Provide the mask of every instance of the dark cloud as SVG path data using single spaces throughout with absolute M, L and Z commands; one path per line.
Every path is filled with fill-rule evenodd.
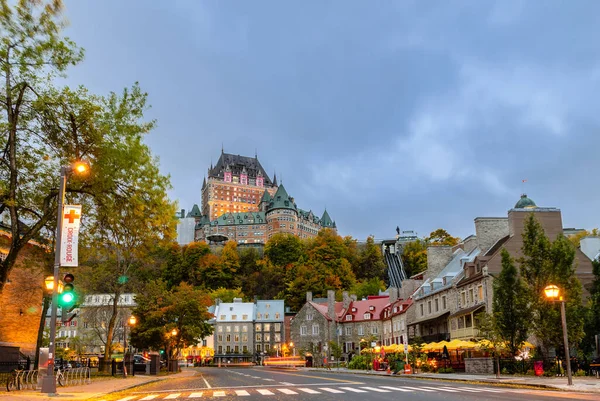
M 158 119 L 158 127 L 146 140 L 160 158 L 162 171 L 171 175 L 173 186 L 171 196 L 185 209 L 200 201 L 200 186 L 207 167 L 218 158 L 222 143 L 227 152 L 253 156 L 255 149 L 269 174 L 276 170 L 300 206 L 321 213 L 326 206 L 343 234 L 364 238 L 371 233 L 378 238 L 394 236 L 396 226 L 426 234 L 440 226 L 461 237 L 473 233 L 473 219 L 478 216 L 504 216 L 522 192 L 521 180 L 527 178 L 526 191 L 540 205 L 561 207 L 565 225 L 590 228 L 600 225 L 597 204 L 600 191 L 594 183 L 600 141 L 597 94 L 600 87 L 600 63 L 597 56 L 600 4 L 594 1 L 566 2 L 489 1 L 387 2 L 337 1 L 167 2 L 129 1 L 80 2 L 67 0 L 68 35 L 87 50 L 86 62 L 70 71 L 69 83 L 85 84 L 101 94 L 139 81 L 149 94 L 152 107 L 147 116 Z

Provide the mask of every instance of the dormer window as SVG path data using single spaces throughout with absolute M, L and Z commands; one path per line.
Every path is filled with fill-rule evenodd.
M 443 282 L 444 287 L 447 283 L 447 278 L 445 277 L 444 276 L 442 280 Z
M 369 309 L 370 310 L 372 311 L 376 309 L 375 308 L 374 306 L 370 306 Z
M 346 319 L 344 320 L 348 321 L 351 321 L 352 319 L 352 315 L 348 314 L 350 315 L 346 315 Z
M 358 310 L 356 308 L 352 308 L 352 312 L 356 312 Z
M 257 319 L 261 319 L 262 317 L 261 313 L 257 313 Z
M 398 311 L 398 307 L 394 307 L 393 312 L 393 313 L 397 313 Z
M 370 320 L 371 318 L 371 314 L 367 312 L 367 313 L 364 314 L 363 318 L 366 320 Z

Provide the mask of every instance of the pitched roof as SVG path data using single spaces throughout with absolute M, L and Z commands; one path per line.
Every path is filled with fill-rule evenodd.
M 335 227 L 335 225 L 331 219 L 326 209 L 325 210 L 322 217 L 321 218 L 321 225 L 324 227 Z
M 276 186 L 270 179 L 268 175 L 256 157 L 249 157 L 230 154 L 222 152 L 216 165 L 209 169 L 209 178 L 217 178 L 224 179 L 224 173 L 227 168 L 231 171 L 233 175 L 240 175 L 245 168 L 249 178 L 256 178 L 256 177 L 260 171 L 264 179 L 264 185 L 270 187 Z
M 352 301 L 348 307 L 341 316 L 344 321 L 346 315 L 352 315 L 352 321 L 380 320 L 382 312 L 389 304 L 389 294 L 384 296 L 370 296 L 365 300 Z M 370 319 L 365 319 L 365 313 L 370 313 Z
M 282 183 L 278 188 L 273 198 L 269 204 L 268 209 L 285 209 L 296 210 L 296 206 L 292 199 L 291 200 L 289 196 Z
M 332 317 L 328 313 L 328 303 L 319 303 L 311 301 L 307 302 L 312 306 L 321 314 L 328 320 L 332 320 Z M 342 316 L 343 310 L 343 302 L 334 302 L 334 311 L 335 315 L 334 319 L 339 320 L 340 316 Z
M 264 190 L 262 197 L 260 201 L 260 203 L 265 202 L 270 202 L 272 198 L 268 191 L 265 188 L 265 192 Z
M 265 212 L 241 212 L 233 213 L 229 212 L 222 215 L 217 219 L 210 222 L 211 226 L 223 226 L 240 225 L 244 225 L 259 224 L 266 223 Z
M 202 215 L 197 204 L 194 204 L 190 212 L 189 211 L 186 217 L 201 217 Z

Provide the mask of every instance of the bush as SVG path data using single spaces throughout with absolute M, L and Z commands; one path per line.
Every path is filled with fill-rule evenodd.
M 454 373 L 454 371 L 452 367 L 448 367 L 446 368 L 442 367 L 438 369 L 438 373 Z
M 425 363 L 420 366 L 421 371 L 424 373 L 430 372 L 431 370 L 431 369 L 429 365 Z
M 361 370 L 366 370 L 368 365 L 368 362 L 366 357 L 361 355 L 356 355 L 358 356 L 354 356 L 348 364 L 348 368 L 350 369 Z

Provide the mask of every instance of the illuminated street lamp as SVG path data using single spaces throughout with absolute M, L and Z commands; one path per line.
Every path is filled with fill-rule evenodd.
M 290 341 L 289 346 L 291 349 L 292 347 L 293 356 L 295 356 L 295 350 L 294 343 Z
M 570 361 L 570 357 L 568 341 L 567 326 L 566 320 L 565 301 L 562 296 L 559 296 L 560 290 L 556 285 L 548 285 L 544 290 L 546 297 L 552 301 L 561 303 L 561 316 L 563 335 L 565 355 L 565 359 L 568 381 L 569 386 L 573 385 L 571 368 Z
M 128 346 L 127 345 L 127 326 L 133 326 L 136 324 L 137 320 L 135 316 L 131 315 L 127 321 L 128 322 L 124 322 L 123 327 L 123 374 L 126 378 L 127 374 L 125 362 L 127 351 Z M 132 374 L 134 374 L 133 369 L 132 370 Z
M 50 328 L 50 337 L 47 372 L 42 381 L 41 393 L 56 394 L 56 383 L 54 371 L 56 327 L 59 287 L 59 275 L 62 231 L 65 191 L 66 193 L 66 184 L 68 176 L 74 172 L 81 174 L 86 172 L 88 169 L 88 165 L 82 162 L 77 162 L 69 166 L 61 167 L 60 172 L 60 183 L 57 201 L 57 221 L 55 241 L 55 256 L 52 285 L 51 286 L 52 292 Z M 50 284 L 46 283 L 47 289 Z

